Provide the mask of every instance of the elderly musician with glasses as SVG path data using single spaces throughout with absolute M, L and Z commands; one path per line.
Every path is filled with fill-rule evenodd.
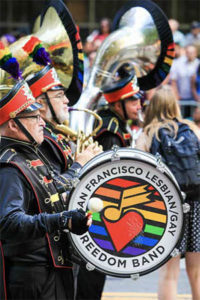
M 69 118 L 68 107 L 69 100 L 66 96 L 66 90 L 59 79 L 55 68 L 51 65 L 51 61 L 49 57 L 49 53 L 41 45 L 44 54 L 42 70 L 36 73 L 29 74 L 26 80 L 31 90 L 33 95 L 42 106 L 40 109 L 41 117 L 45 120 L 46 124 L 44 130 L 45 140 L 40 148 L 47 158 L 58 172 L 68 178 L 76 176 L 76 171 L 80 169 L 83 165 L 96 155 L 102 151 L 102 147 L 98 147 L 97 143 L 93 143 L 80 153 L 76 155 L 75 159 L 72 158 L 72 152 L 70 144 L 64 135 L 57 129 L 57 125 L 63 124 Z M 23 49 L 25 50 L 30 48 L 29 44 L 42 43 L 35 37 L 31 37 L 24 46 Z M 34 61 L 39 64 L 36 50 L 34 56 Z M 50 146 L 51 151 L 48 150 Z
M 11 55 L 0 43 L 0 65 L 5 71 L 12 70 L 12 76 L 18 81 L 12 87 L 9 82 L 11 77 L 2 74 L 0 84 L 0 133 L 1 137 L 0 144 L 0 211 L 0 299 L 18 300 L 47 299 L 52 300 L 73 299 L 74 281 L 73 283 L 72 265 L 69 261 L 66 244 L 66 234 L 65 229 L 79 235 L 87 231 L 92 222 L 91 217 L 82 210 L 67 211 L 64 200 L 60 192 L 66 186 L 66 179 L 59 175 L 39 148 L 44 139 L 44 130 L 45 124 L 40 114 L 41 104 L 36 102 L 27 84 L 22 79 L 17 61 L 10 61 Z M 8 68 L 9 64 L 13 68 Z

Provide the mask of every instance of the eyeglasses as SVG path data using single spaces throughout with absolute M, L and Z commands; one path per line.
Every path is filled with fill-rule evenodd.
M 66 95 L 64 94 L 59 94 L 61 95 L 56 95 L 52 97 L 49 97 L 50 101 L 52 99 L 57 99 L 61 100 L 62 98 L 62 100 L 66 99 Z M 40 97 L 40 99 L 45 100 L 47 99 L 44 97 Z
M 49 98 L 52 99 L 53 98 L 62 99 L 66 98 L 66 95 L 64 94 L 59 94 L 61 95 L 56 95 L 56 96 Z
M 15 118 L 20 119 L 32 119 L 30 118 L 36 119 L 38 123 L 42 120 L 42 118 L 40 114 L 36 114 L 38 115 L 26 116 L 20 116 Z

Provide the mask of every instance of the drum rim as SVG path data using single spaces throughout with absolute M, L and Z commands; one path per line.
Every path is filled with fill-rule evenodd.
M 104 274 L 115 277 L 124 278 L 130 278 L 133 274 L 133 276 L 139 274 L 139 276 L 142 276 L 150 273 L 156 270 L 166 263 L 173 256 L 169 255 L 173 252 L 173 250 L 179 247 L 183 236 L 185 226 L 184 217 L 183 206 L 184 200 L 179 187 L 173 180 L 170 176 L 166 171 L 162 172 L 158 169 L 157 168 L 158 171 L 166 176 L 175 188 L 179 196 L 180 201 L 180 205 L 182 213 L 182 219 L 180 233 L 179 237 L 176 242 L 176 243 L 170 253 L 159 263 L 155 266 L 151 267 L 149 270 L 145 270 L 140 272 L 130 273 L 119 273 L 121 274 L 113 273 L 111 272 L 106 270 L 106 272 L 98 266 L 97 266 L 92 263 L 91 264 L 95 267 L 95 271 L 96 269 Z M 70 233 L 69 234 L 69 238 L 75 252 L 85 265 L 85 268 L 88 262 L 85 257 L 79 250 L 74 241 L 72 235 L 74 234 Z M 133 157 L 126 158 L 128 157 L 120 157 L 120 161 L 125 160 L 135 160 L 142 163 L 147 162 L 137 158 L 137 159 Z M 86 169 L 86 171 L 81 174 L 79 178 L 80 182 L 83 177 L 84 177 L 90 172 L 94 169 L 94 166 L 89 167 L 91 168 Z M 111 161 L 111 158 L 105 158 L 104 162 L 100 161 L 100 162 L 96 164 L 95 168 L 99 166 L 105 164 L 110 161 Z M 69 195 L 69 199 L 72 199 L 71 198 L 76 187 L 72 187 L 74 188 L 71 190 Z M 152 162 L 148 162 L 148 164 L 155 168 L 157 167 Z M 69 206 L 70 200 L 68 202 L 67 208 L 68 210 Z M 153 155 L 154 159 L 156 158 Z

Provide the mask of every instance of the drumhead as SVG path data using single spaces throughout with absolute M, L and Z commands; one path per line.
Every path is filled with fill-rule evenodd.
M 144 275 L 158 268 L 171 257 L 170 255 L 174 249 L 178 246 L 182 235 L 183 221 L 183 213 L 181 192 L 175 179 L 167 167 L 161 170 L 154 156 L 138 150 L 128 148 L 120 148 L 116 153 L 113 151 L 107 151 L 93 159 L 81 170 L 80 177 L 80 181 L 76 187 L 71 193 L 68 210 L 81 208 L 88 212 L 88 201 L 93 197 L 97 197 L 103 201 L 103 209 L 99 212 L 93 214 L 93 222 L 88 232 L 80 236 L 76 235 L 70 233 L 70 239 L 73 247 L 83 260 L 93 266 L 100 271 L 106 274 L 119 277 L 129 277 L 135 274 Z

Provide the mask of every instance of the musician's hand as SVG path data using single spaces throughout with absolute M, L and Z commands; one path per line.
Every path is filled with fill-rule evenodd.
M 98 145 L 98 143 L 97 142 L 93 142 L 93 143 L 89 145 L 86 149 L 81 152 L 82 153 L 77 154 L 76 161 L 82 165 L 82 166 L 84 165 L 91 159 L 102 152 L 103 151 L 102 146 Z
M 84 233 L 88 231 L 89 226 L 91 226 L 92 222 L 92 218 L 91 214 L 85 214 L 85 212 L 81 209 L 76 209 L 74 210 L 68 211 L 64 211 L 61 213 L 60 222 L 60 227 L 62 230 L 67 229 L 73 233 L 78 235 L 82 235 Z

